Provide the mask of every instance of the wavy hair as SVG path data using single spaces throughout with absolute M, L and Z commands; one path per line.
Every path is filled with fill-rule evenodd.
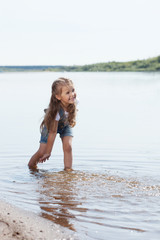
M 54 121 L 57 114 L 58 111 L 59 113 L 61 106 L 62 108 L 61 101 L 56 98 L 56 95 L 61 95 L 62 91 L 62 87 L 67 86 L 73 86 L 73 84 L 72 80 L 65 78 L 59 78 L 53 82 L 52 87 L 52 91 L 50 100 L 49 105 L 47 109 L 45 109 L 45 115 L 43 120 L 40 126 L 41 131 L 44 126 L 44 124 L 47 128 L 49 132 L 50 129 L 54 129 Z M 69 104 L 67 108 L 68 116 L 67 121 L 71 127 L 74 127 L 76 123 L 76 105 L 74 102 L 73 104 Z

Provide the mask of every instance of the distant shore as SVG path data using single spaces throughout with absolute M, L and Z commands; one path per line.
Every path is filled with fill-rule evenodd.
M 160 71 L 160 56 L 157 56 L 157 57 L 145 59 L 146 60 L 140 60 L 124 62 L 115 62 L 115 61 L 103 63 L 98 63 L 86 65 L 79 65 L 67 66 L 59 65 L 51 66 L 53 65 L 35 66 L 0 66 L 0 73 L 7 72 L 131 72 Z
M 71 231 L 42 218 L 33 213 L 29 213 L 26 211 L 20 209 L 11 205 L 11 204 L 7 203 L 2 200 L 0 200 L 0 239 L 3 240 L 7 240 L 11 239 L 16 240 L 49 240 L 58 239 L 56 240 L 65 239 L 78 239 Z

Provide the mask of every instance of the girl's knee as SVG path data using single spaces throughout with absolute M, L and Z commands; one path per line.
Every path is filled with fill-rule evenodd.
M 69 152 L 67 153 L 72 152 L 72 144 L 70 143 L 67 143 L 63 144 L 63 151 L 65 152 Z

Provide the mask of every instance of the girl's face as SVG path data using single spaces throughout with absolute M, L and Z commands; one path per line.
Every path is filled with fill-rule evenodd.
M 62 104 L 66 107 L 70 104 L 73 104 L 76 98 L 76 93 L 74 88 L 71 84 L 70 86 L 64 86 L 62 87 L 62 91 L 60 95 L 61 96 L 56 96 L 58 100 L 60 100 Z

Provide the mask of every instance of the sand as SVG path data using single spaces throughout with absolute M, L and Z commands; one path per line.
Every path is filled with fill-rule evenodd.
M 0 200 L 0 240 L 54 240 L 61 240 L 59 239 L 66 240 L 77 240 L 78 238 L 75 233 L 67 229 L 53 223 L 52 222 L 42 218 L 33 213 L 28 212 L 18 208 L 2 200 Z

